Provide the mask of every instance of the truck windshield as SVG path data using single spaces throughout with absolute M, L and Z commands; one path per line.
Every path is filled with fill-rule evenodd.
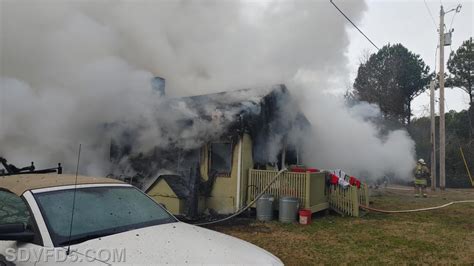
M 54 246 L 64 246 L 70 244 L 76 244 L 91 239 L 135 229 L 177 221 L 174 217 L 169 214 L 158 204 L 134 187 L 129 187 L 112 186 L 108 187 L 98 187 L 80 188 L 76 189 L 74 215 L 70 238 L 71 217 L 74 193 L 74 189 L 60 190 L 47 192 L 35 193 L 34 196 L 39 206 L 47 226 L 53 242 Z

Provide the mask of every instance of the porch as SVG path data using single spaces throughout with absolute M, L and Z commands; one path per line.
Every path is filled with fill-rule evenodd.
M 338 186 L 326 187 L 326 173 L 298 172 L 285 172 L 279 176 L 266 192 L 274 196 L 275 200 L 274 208 L 278 210 L 278 205 L 280 197 L 287 196 L 295 197 L 299 199 L 300 208 L 309 209 L 314 213 L 320 211 L 330 208 L 343 215 L 347 215 L 357 217 L 360 215 L 359 208 L 360 205 L 368 206 L 368 188 L 365 184 L 361 184 L 360 188 L 353 186 L 344 189 Z M 251 202 L 261 191 L 275 176 L 279 172 L 272 170 L 263 170 L 249 169 L 247 202 Z

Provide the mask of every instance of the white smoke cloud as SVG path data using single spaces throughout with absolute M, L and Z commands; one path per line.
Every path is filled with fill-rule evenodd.
M 305 158 L 308 163 L 330 169 L 343 169 L 347 172 L 357 176 L 368 178 L 377 178 L 388 175 L 400 178 L 408 178 L 414 166 L 414 143 L 406 131 L 402 129 L 391 131 L 381 136 L 380 126 L 375 121 L 382 116 L 378 106 L 364 102 L 348 107 L 343 98 L 320 92 L 310 92 L 309 90 L 315 86 L 311 76 L 306 73 L 299 76 L 291 84 L 302 92 L 298 95 L 311 95 L 300 100 L 307 116 L 313 126 L 313 135 L 305 150 Z
M 106 174 L 108 170 L 106 157 L 110 136 L 104 136 L 103 124 L 119 121 L 144 126 L 140 136 L 139 150 L 169 141 L 163 135 L 162 124 L 170 124 L 186 113 L 186 105 L 176 112 L 164 111 L 160 124 L 156 122 L 156 107 L 161 99 L 150 90 L 150 78 L 157 75 L 167 78 L 166 94 L 170 96 L 185 96 L 243 88 L 261 87 L 279 83 L 287 83 L 292 94 L 301 102 L 304 111 L 315 128 L 315 135 L 307 140 L 314 148 L 306 161 L 323 168 L 342 168 L 360 173 L 365 171 L 374 176 L 390 171 L 399 171 L 401 176 L 411 165 L 413 144 L 405 132 L 399 131 L 389 133 L 383 141 L 379 139 L 377 126 L 361 118 L 368 112 L 361 109 L 347 109 L 338 98 L 329 97 L 321 92 L 343 87 L 349 83 L 346 54 L 349 41 L 346 31 L 346 23 L 328 1 L 214 1 L 76 1 L 72 2 L 30 1 L 0 1 L 1 22 L 0 43 L 0 155 L 21 166 L 33 160 L 45 168 L 59 161 L 69 170 L 73 169 L 78 143 L 83 143 L 83 171 L 92 174 Z M 366 7 L 363 1 L 338 1 L 339 5 L 356 21 L 360 19 Z M 196 132 L 182 132 L 190 139 L 198 132 L 209 132 L 207 125 L 197 123 Z

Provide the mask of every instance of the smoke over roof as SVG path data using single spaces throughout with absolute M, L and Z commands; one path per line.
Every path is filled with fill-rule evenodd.
M 404 132 L 393 132 L 379 139 L 378 127 L 364 117 L 375 109 L 365 110 L 363 115 L 356 115 L 336 97 L 328 96 L 327 91 L 342 90 L 349 85 L 346 53 L 349 42 L 344 20 L 335 13 L 329 2 L 317 1 L 189 1 L 91 2 L 7 1 L 1 2 L 0 137 L 0 154 L 19 166 L 34 160 L 40 168 L 62 160 L 65 171 L 74 169 L 78 143 L 84 144 L 80 172 L 91 174 L 106 174 L 109 168 L 108 163 L 109 142 L 104 140 L 121 135 L 121 131 L 104 131 L 104 125 L 118 123 L 127 128 L 143 128 L 137 147 L 145 152 L 156 143 L 166 144 L 168 140 L 161 123 L 156 123 L 156 105 L 164 99 L 150 88 L 150 79 L 157 75 L 166 78 L 166 96 L 186 96 L 245 88 L 263 87 L 269 84 L 285 83 L 314 128 L 315 134 L 308 141 L 308 155 L 304 160 L 322 168 L 339 167 L 355 172 L 366 171 L 375 176 L 394 169 L 402 176 L 407 175 L 413 159 L 413 144 Z M 363 1 L 341 1 L 340 5 L 355 22 L 360 19 L 366 7 Z M 182 119 L 183 112 L 162 111 L 161 122 L 171 124 Z M 347 154 L 358 154 L 357 159 Z

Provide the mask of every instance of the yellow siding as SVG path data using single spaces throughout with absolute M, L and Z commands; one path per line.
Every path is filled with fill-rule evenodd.
M 232 161 L 232 168 L 230 177 L 217 177 L 210 196 L 207 200 L 207 208 L 211 208 L 222 214 L 231 213 L 237 210 L 236 200 L 237 192 L 237 184 L 238 176 L 237 178 L 239 155 L 239 146 L 242 142 L 242 150 L 241 189 L 240 194 L 241 202 L 245 202 L 246 197 L 246 193 L 248 173 L 248 169 L 253 166 L 252 153 L 252 143 L 249 135 L 245 133 L 241 143 L 237 143 L 234 147 Z M 209 160 L 208 146 L 206 146 L 205 151 L 201 165 L 201 172 L 207 179 Z
M 237 179 L 238 157 L 239 144 L 237 143 L 234 147 L 232 159 L 232 168 L 231 172 L 230 177 L 222 177 L 218 176 L 215 181 L 211 194 L 211 197 L 207 198 L 206 203 L 207 203 L 207 207 L 213 209 L 219 213 L 225 214 L 227 213 L 231 213 L 235 211 L 235 201 L 237 185 Z M 206 164 L 206 177 L 207 175 L 207 171 L 209 158 L 209 154 L 210 153 L 206 152 L 206 159 L 201 162 Z
M 242 177 L 241 182 L 241 193 L 241 206 L 245 206 L 247 203 L 248 179 L 249 177 L 249 169 L 253 169 L 253 161 L 252 150 L 253 146 L 252 145 L 252 141 L 250 135 L 246 134 L 243 135 L 242 146 L 243 144 L 242 151 L 242 166 L 241 173 Z
M 309 176 L 311 176 L 310 187 L 309 186 L 310 191 L 309 196 L 310 194 L 310 206 L 312 206 L 327 202 L 325 178 L 325 174 L 323 173 L 313 173 Z
M 237 178 L 239 155 L 239 142 L 234 147 L 232 161 L 232 168 L 230 177 L 217 177 L 212 190 L 210 198 L 200 198 L 199 203 L 199 211 L 201 212 L 208 208 L 213 209 L 219 213 L 223 214 L 235 212 L 237 208 L 236 198 L 237 194 Z M 245 205 L 247 197 L 248 175 L 248 171 L 253 167 L 252 148 L 252 141 L 249 134 L 244 134 L 242 141 L 241 160 L 242 165 L 240 189 L 241 205 Z M 165 204 L 170 211 L 175 214 L 170 208 L 180 211 L 184 208 L 184 200 L 177 199 L 175 194 L 165 181 L 161 180 L 147 193 L 159 202 Z M 209 158 L 209 145 L 204 145 L 201 150 L 201 162 L 200 167 L 201 175 L 204 180 L 208 180 Z M 171 199 L 176 198 L 176 202 Z
M 155 183 L 152 187 L 152 188 L 146 193 L 151 196 L 158 195 L 168 197 L 177 197 L 173 190 L 171 188 L 164 179 L 160 179 L 159 181 Z
M 233 151 L 232 162 L 232 168 L 231 172 L 230 177 L 224 176 L 226 177 L 217 177 L 210 196 L 217 197 L 235 197 L 236 195 L 237 176 L 238 154 L 238 148 L 239 144 L 236 144 Z
M 176 215 L 184 213 L 184 200 L 178 198 L 169 185 L 165 181 L 164 179 L 160 179 L 148 192 L 147 194 L 151 197 L 157 202 L 165 205 L 168 211 Z
M 200 168 L 201 176 L 204 180 L 208 180 L 208 174 L 209 158 L 209 154 L 208 145 L 204 145 L 201 149 L 201 153 Z
M 178 215 L 183 214 L 184 210 L 184 200 L 179 199 L 175 197 L 171 197 L 156 195 L 149 195 L 157 202 L 165 205 L 166 209 L 170 212 L 175 215 Z

